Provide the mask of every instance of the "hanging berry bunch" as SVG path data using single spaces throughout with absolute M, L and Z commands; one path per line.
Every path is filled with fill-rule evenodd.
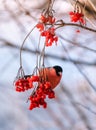
M 46 97 L 51 98 L 49 99 L 55 98 L 55 94 L 51 87 L 51 86 L 50 82 L 46 81 L 47 82 L 40 82 L 37 90 L 29 97 L 30 103 L 29 110 L 33 110 L 31 109 L 38 107 L 43 106 L 43 108 L 46 108 L 47 106 L 46 100 L 45 102 Z
M 55 27 L 56 20 L 53 14 L 54 11 L 52 10 L 52 6 L 49 6 L 47 10 L 44 10 L 39 19 L 39 21 L 37 25 L 36 26 L 39 30 L 42 37 L 45 37 L 45 46 L 52 46 L 54 42 L 55 43 L 57 44 L 58 38 L 55 33 L 56 28 Z
M 78 22 L 82 25 L 85 25 L 85 21 L 84 16 L 82 9 L 79 5 L 79 4 L 78 0 L 77 0 L 75 4 L 74 11 L 72 11 L 69 13 L 71 20 L 71 22 L 76 22 L 74 23 Z
M 45 108 L 47 107 L 47 105 L 46 100 L 45 102 L 46 97 L 51 98 L 55 98 L 55 94 L 53 90 L 52 91 L 51 83 L 49 81 L 45 80 L 46 81 L 42 81 L 41 82 L 42 78 L 41 76 L 33 75 L 29 75 L 31 76 L 24 75 L 24 77 L 20 78 L 18 78 L 15 82 L 15 88 L 17 92 L 23 92 L 29 89 L 33 89 L 32 93 L 28 99 L 30 102 L 29 110 L 33 110 L 31 109 L 42 106 Z M 33 84 L 36 83 L 38 84 Z

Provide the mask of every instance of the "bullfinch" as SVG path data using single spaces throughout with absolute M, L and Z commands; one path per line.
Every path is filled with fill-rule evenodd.
M 47 81 L 50 82 L 50 83 L 52 87 L 50 88 L 54 89 L 59 83 L 61 79 L 63 70 L 61 67 L 56 65 L 56 66 L 44 68 L 39 69 L 39 71 L 38 75 L 40 79 L 40 83 L 41 82 Z M 25 75 L 25 78 L 30 77 L 32 76 L 30 75 Z
M 54 66 L 52 67 L 44 68 L 39 71 L 39 74 L 42 80 L 45 80 L 51 83 L 52 89 L 54 89 L 59 83 L 61 79 L 63 70 L 62 69 L 60 66 Z

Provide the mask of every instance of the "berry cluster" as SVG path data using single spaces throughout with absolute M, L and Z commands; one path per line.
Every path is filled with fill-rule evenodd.
M 31 96 L 29 97 L 30 103 L 29 110 L 33 110 L 31 109 L 38 107 L 43 106 L 43 108 L 46 108 L 47 106 L 47 102 L 46 104 L 45 100 L 48 95 L 48 98 L 55 98 L 55 94 L 51 87 L 51 86 L 50 82 L 46 81 L 45 83 L 41 83 L 39 84 L 37 89 L 35 93 Z
M 72 12 L 72 10 L 69 14 L 72 22 L 79 22 L 84 25 L 85 24 L 84 15 L 81 13 L 73 11 L 75 12 Z
M 47 103 L 45 101 L 46 97 L 51 98 L 49 99 L 54 98 L 55 98 L 55 94 L 53 90 L 52 91 L 52 87 L 50 83 L 51 82 L 45 81 L 40 81 L 41 77 L 34 75 L 36 76 L 25 76 L 22 78 L 18 78 L 20 79 L 16 80 L 14 86 L 15 84 L 15 90 L 18 92 L 24 92 L 26 90 L 33 88 L 33 91 L 34 93 L 30 95 L 30 97 L 28 99 L 30 102 L 29 110 L 33 110 L 31 109 L 38 107 L 43 106 L 43 108 L 46 108 L 47 107 Z M 33 84 L 35 83 L 33 82 L 37 82 L 37 86 Z
M 55 29 L 53 28 L 49 28 L 49 29 L 42 32 L 41 35 L 42 37 L 43 35 L 46 39 L 45 40 L 46 46 L 52 46 L 52 44 L 54 41 L 57 45 L 58 38 L 59 37 L 55 36 Z
M 33 88 L 33 82 L 38 82 L 39 81 L 39 77 L 37 76 L 32 76 L 30 77 L 29 77 L 25 78 L 27 77 L 20 78 L 16 80 L 14 86 L 15 84 L 15 90 L 18 92 L 24 92 L 26 90 Z
M 36 26 L 39 30 L 41 34 L 41 36 L 45 37 L 45 45 L 48 46 L 53 46 L 51 45 L 55 42 L 56 44 L 58 40 L 58 38 L 55 34 L 55 30 L 56 30 L 53 26 L 55 22 L 55 18 L 53 16 L 49 15 L 41 15 L 40 20 L 38 24 Z M 47 24 L 48 26 L 51 25 L 51 27 L 46 28 Z

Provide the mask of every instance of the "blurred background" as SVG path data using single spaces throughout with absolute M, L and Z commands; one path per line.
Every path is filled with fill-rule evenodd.
M 28 110 L 29 102 L 27 104 L 26 102 L 31 92 L 19 93 L 15 92 L 13 82 L 17 74 L 19 67 L 19 58 L 20 48 L 23 41 L 26 36 L 38 21 L 42 10 L 48 6 L 48 0 L 0 0 L 0 130 L 62 130 L 96 130 L 96 32 L 91 31 L 83 29 L 79 27 L 67 26 L 61 28 L 56 31 L 56 33 L 59 37 L 59 40 L 57 46 L 55 44 L 51 47 L 46 48 L 45 61 L 45 66 L 51 66 L 58 65 L 62 66 L 63 70 L 63 76 L 61 81 L 59 85 L 55 88 L 56 98 L 51 100 L 47 100 L 49 106 L 45 109 L 41 108 L 37 108 L 30 111 Z M 36 64 L 36 54 L 39 38 L 39 32 L 35 29 L 28 38 L 25 43 L 23 48 L 22 55 L 22 60 L 24 69 L 26 74 L 31 74 Z M 57 20 L 62 19 L 67 23 L 71 22 L 68 13 L 74 9 L 75 0 L 55 0 L 53 8 L 56 12 L 54 14 Z M 86 21 L 86 26 L 95 30 L 96 30 L 96 0 L 78 0 L 80 5 L 83 8 L 85 5 L 84 13 Z M 80 33 L 75 32 L 79 29 Z

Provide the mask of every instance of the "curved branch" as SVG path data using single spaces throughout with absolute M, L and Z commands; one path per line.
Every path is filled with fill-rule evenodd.
M 59 26 L 55 29 L 60 28 L 66 26 L 72 26 L 79 27 L 86 30 L 93 32 L 95 32 L 96 34 L 96 30 L 85 26 L 79 25 L 81 24 L 69 23 L 65 23 L 63 20 L 62 23 L 58 24 L 58 23 L 54 25 Z
M 84 29 L 89 31 L 96 32 L 96 30 L 93 29 L 88 27 L 77 24 L 69 23 L 65 23 L 64 27 L 65 26 L 76 26 Z

